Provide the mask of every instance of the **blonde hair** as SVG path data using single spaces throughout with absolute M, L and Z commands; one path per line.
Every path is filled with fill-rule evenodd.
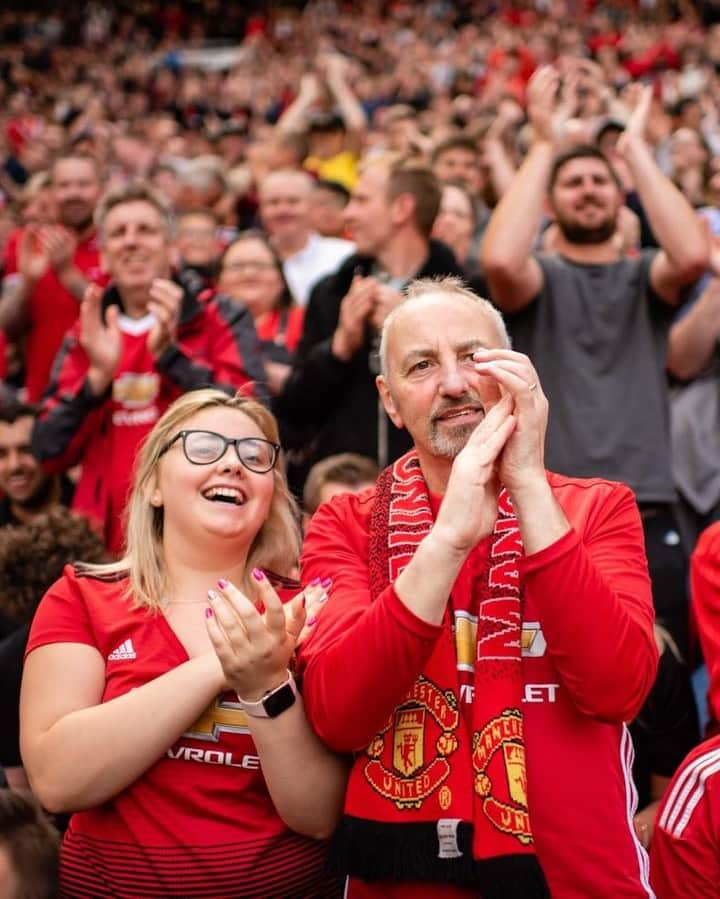
M 126 595 L 132 597 L 136 606 L 159 610 L 168 587 L 163 541 L 163 509 L 152 506 L 149 500 L 150 487 L 156 474 L 163 449 L 188 418 L 208 408 L 226 408 L 240 411 L 255 423 L 267 439 L 275 443 L 279 442 L 277 422 L 272 414 L 258 402 L 239 396 L 231 396 L 218 389 L 211 388 L 188 392 L 169 407 L 143 442 L 136 458 L 132 490 L 126 513 L 126 552 L 118 562 L 102 565 L 81 565 L 81 571 L 103 577 L 126 574 L 130 579 Z M 265 568 L 282 575 L 289 575 L 299 556 L 300 548 L 299 516 L 296 504 L 290 493 L 282 466 L 278 465 L 273 469 L 274 489 L 269 513 L 251 545 L 246 562 L 246 572 L 255 567 Z M 246 579 L 240 587 L 250 590 L 250 581 Z

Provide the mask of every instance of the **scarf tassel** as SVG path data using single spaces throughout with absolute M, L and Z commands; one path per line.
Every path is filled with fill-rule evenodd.
M 332 839 L 328 865 L 331 873 L 355 877 L 368 882 L 382 881 L 399 883 L 426 882 L 445 883 L 472 889 L 477 888 L 482 899 L 550 899 L 550 893 L 537 858 L 531 854 L 514 854 L 479 860 L 472 857 L 472 824 L 461 821 L 457 828 L 457 848 L 462 854 L 456 858 L 440 858 L 436 822 L 381 823 L 344 814 Z

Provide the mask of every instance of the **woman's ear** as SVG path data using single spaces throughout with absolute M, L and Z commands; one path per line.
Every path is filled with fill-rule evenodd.
M 162 494 L 157 483 L 157 479 L 154 476 L 148 483 L 145 488 L 145 496 L 150 505 L 156 508 L 162 507 L 163 503 Z

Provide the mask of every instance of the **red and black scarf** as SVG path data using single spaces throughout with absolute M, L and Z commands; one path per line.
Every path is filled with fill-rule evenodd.
M 336 871 L 370 881 L 413 882 L 446 882 L 474 889 L 485 899 L 533 899 L 550 895 L 535 853 L 528 807 L 521 698 L 521 599 L 517 561 L 522 551 L 519 530 L 507 492 L 502 491 L 484 575 L 473 583 L 478 592 L 478 630 L 470 636 L 474 643 L 474 689 L 470 715 L 461 714 L 457 653 L 449 615 L 429 661 L 406 697 L 354 765 L 349 784 L 344 815 L 332 845 L 331 862 Z M 416 454 L 412 451 L 384 471 L 378 479 L 370 526 L 369 577 L 373 599 L 394 582 L 434 523 L 427 489 Z M 468 633 L 456 636 L 467 643 Z

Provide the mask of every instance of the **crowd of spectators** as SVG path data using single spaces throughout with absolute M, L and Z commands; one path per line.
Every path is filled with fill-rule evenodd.
M 309 515 L 338 489 L 358 489 L 410 447 L 409 434 L 393 426 L 375 392 L 380 331 L 408 284 L 417 277 L 459 276 L 503 310 L 515 347 L 530 355 L 550 399 L 549 466 L 563 474 L 624 480 L 635 492 L 643 519 L 662 654 L 661 674 L 632 730 L 637 745 L 638 837 L 650 845 L 658 806 L 684 754 L 700 741 L 698 717 L 713 730 L 719 717 L 718 539 L 705 530 L 720 518 L 720 4 L 662 0 L 473 0 L 352 4 L 327 0 L 285 5 L 90 0 L 59 12 L 54 4 L 4 5 L 0 18 L 0 462 L 0 560 L 4 532 L 39 521 L 58 503 L 84 513 L 111 553 L 121 554 L 123 509 L 136 447 L 172 401 L 188 390 L 211 385 L 253 396 L 272 408 L 279 420 L 289 484 Z M 0 577 L 0 672 L 4 641 L 22 624 Z M 710 671 L 710 701 L 689 689 L 690 671 L 701 672 Z M 668 884 L 673 834 L 667 826 L 658 870 Z M 16 751 L 0 763 L 21 771 Z

